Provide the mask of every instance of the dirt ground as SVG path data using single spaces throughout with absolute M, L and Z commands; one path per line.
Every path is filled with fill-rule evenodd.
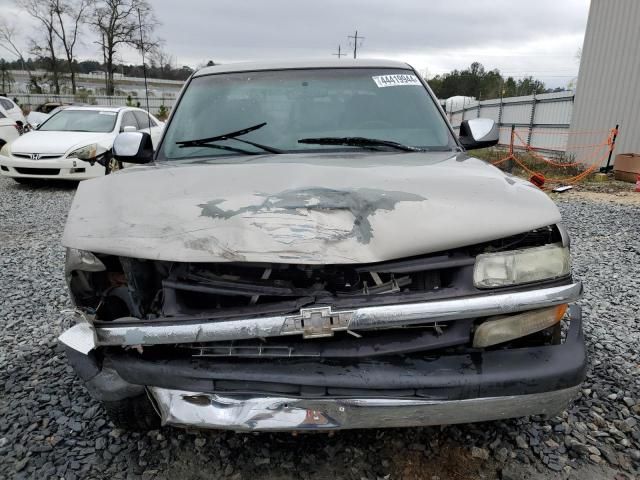
M 635 192 L 633 184 L 618 182 L 607 182 L 604 184 L 590 184 L 578 185 L 571 190 L 561 193 L 555 193 L 551 192 L 550 195 L 554 200 L 581 200 L 595 202 L 606 202 L 617 203 L 627 205 L 640 205 L 640 192 Z

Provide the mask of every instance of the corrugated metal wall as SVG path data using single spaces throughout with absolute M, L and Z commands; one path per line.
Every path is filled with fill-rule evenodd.
M 458 129 L 462 120 L 480 117 L 492 119 L 498 123 L 501 128 L 500 133 L 500 144 L 509 144 L 511 125 L 515 126 L 517 132 L 522 141 L 518 139 L 515 143 L 516 147 L 527 142 L 533 147 L 552 152 L 564 152 L 566 148 L 574 100 L 574 93 L 569 91 L 527 96 L 512 97 L 471 102 L 458 111 L 447 112 L 448 117 L 454 129 Z
M 581 59 L 573 116 L 571 123 L 571 132 L 583 136 L 586 141 L 597 141 L 600 135 L 596 134 L 590 135 L 583 132 L 600 131 L 612 128 L 616 123 L 620 124 L 619 136 L 616 141 L 615 153 L 640 153 L 640 0 L 591 0 L 591 4 Z

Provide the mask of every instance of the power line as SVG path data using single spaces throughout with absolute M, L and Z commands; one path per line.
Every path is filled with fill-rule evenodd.
M 358 31 L 356 30 L 354 36 L 348 36 L 349 39 L 353 39 L 353 48 L 354 46 L 353 53 L 353 58 L 356 59 L 357 57 L 358 40 L 362 40 L 361 41 L 365 39 L 366 38 L 362 36 L 358 36 Z

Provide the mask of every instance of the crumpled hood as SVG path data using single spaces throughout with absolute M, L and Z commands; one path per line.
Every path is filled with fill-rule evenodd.
M 21 153 L 28 154 L 32 153 L 49 154 L 57 154 L 61 155 L 67 152 L 73 147 L 81 147 L 93 143 L 101 143 L 110 148 L 109 140 L 113 138 L 113 134 L 107 133 L 79 132 L 53 131 L 41 131 L 35 130 L 19 137 L 13 141 L 10 148 L 12 153 Z
M 481 160 L 450 152 L 428 153 L 296 154 L 249 157 L 236 163 L 178 163 L 129 168 L 118 173 L 80 183 L 70 211 L 63 238 L 64 246 L 96 252 L 141 258 L 177 261 L 221 262 L 232 261 L 321 264 L 368 263 L 429 253 L 500 238 L 560 222 L 560 215 L 556 206 L 545 194 L 528 182 L 510 176 Z

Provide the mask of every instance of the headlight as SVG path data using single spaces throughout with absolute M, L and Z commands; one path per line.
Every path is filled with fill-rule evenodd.
M 93 272 L 105 271 L 106 269 L 105 265 L 91 252 L 72 248 L 66 248 L 65 269 L 66 274 L 68 275 L 75 270 Z
M 97 151 L 98 145 L 94 143 L 94 144 L 87 145 L 76 149 L 71 152 L 66 158 L 77 158 L 81 160 L 94 159 L 97 155 Z
M 477 256 L 473 275 L 474 285 L 478 288 L 489 288 L 515 285 L 566 276 L 570 273 L 570 257 L 568 248 L 558 244 L 550 244 L 545 246 L 494 253 L 481 254 Z
M 0 155 L 8 157 L 9 155 L 10 157 L 9 145 L 10 144 L 6 143 L 0 149 Z
M 105 266 L 100 259 L 90 252 L 73 248 L 67 248 L 65 262 L 65 276 L 71 299 L 72 304 L 76 306 L 76 300 L 72 283 L 74 276 L 74 272 L 98 272 L 107 270 Z M 80 278 L 81 281 L 87 282 L 86 278 Z

